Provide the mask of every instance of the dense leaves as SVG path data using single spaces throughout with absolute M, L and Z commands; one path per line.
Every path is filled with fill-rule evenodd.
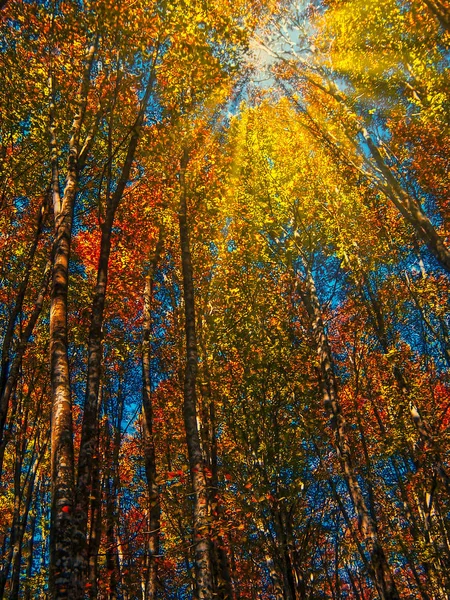
M 450 594 L 450 508 L 449 159 L 449 6 L 446 0 L 209 1 L 46 2 L 0 1 L 2 77 L 0 81 L 0 333 L 0 597 L 15 599 L 264 599 L 445 600 Z

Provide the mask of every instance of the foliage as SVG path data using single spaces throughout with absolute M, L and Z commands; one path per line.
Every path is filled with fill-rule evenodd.
M 240 599 L 415 598 L 443 600 L 450 595 L 450 461 L 449 206 L 449 30 L 447 0 L 210 1 L 44 2 L 0 1 L 2 76 L 0 83 L 0 317 L 1 346 L 0 403 L 0 596 L 7 598 Z M 67 340 L 68 456 L 73 499 L 54 509 L 59 467 L 54 457 L 58 431 L 56 389 L 63 379 L 48 364 L 61 351 L 54 348 L 54 306 L 62 237 L 68 244 Z M 66 523 L 72 553 L 66 565 L 74 587 L 56 583 L 63 554 L 53 547 L 57 522 Z M 73 222 L 62 232 L 58 203 L 65 201 L 73 181 Z M 193 376 L 193 404 L 187 404 L 189 368 Z M 193 464 L 192 448 L 198 442 L 201 462 Z M 195 427 L 189 429 L 189 406 L 193 406 Z M 97 342 L 99 350 L 98 368 L 92 366 Z M 198 551 L 205 541 L 207 559 Z

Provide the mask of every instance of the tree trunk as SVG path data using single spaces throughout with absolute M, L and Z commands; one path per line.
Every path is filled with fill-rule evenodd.
M 450 23 L 449 8 L 440 0 L 423 0 L 424 4 L 427 6 L 430 11 L 437 19 L 443 28 L 448 32 L 450 32 Z
M 186 171 L 189 158 L 186 149 L 182 157 L 180 167 L 180 202 L 178 215 L 183 278 L 183 292 L 185 315 L 186 358 L 184 382 L 184 402 L 183 411 L 189 460 L 191 480 L 194 494 L 194 546 L 196 574 L 196 583 L 195 598 L 199 600 L 212 600 L 212 581 L 209 551 L 210 526 L 208 519 L 208 493 L 204 468 L 202 451 L 197 421 L 197 398 L 196 385 L 198 356 L 197 349 L 193 271 L 191 255 L 187 217 L 187 194 Z
M 46 441 L 38 456 L 34 458 L 33 463 L 29 471 L 27 478 L 28 482 L 26 490 L 25 498 L 21 512 L 21 518 L 13 555 L 12 566 L 11 589 L 9 597 L 10 600 L 18 600 L 19 596 L 20 574 L 22 555 L 23 540 L 25 533 L 30 510 L 36 477 L 40 463 L 43 458 L 47 448 L 48 441 Z
M 8 375 L 10 360 L 11 348 L 17 319 L 22 310 L 24 300 L 27 289 L 32 266 L 46 215 L 47 198 L 44 199 L 38 213 L 35 233 L 24 268 L 25 274 L 17 292 L 13 309 L 9 317 L 2 345 L 1 355 L 0 378 L 0 397 L 3 397 Z M 3 426 L 0 431 L 0 440 L 2 434 Z
M 423 211 L 419 203 L 402 187 L 391 169 L 382 156 L 372 137 L 365 127 L 359 127 L 359 132 L 364 139 L 373 161 L 366 160 L 370 167 L 370 172 L 363 170 L 356 165 L 349 156 L 345 155 L 333 137 L 325 131 L 306 110 L 307 115 L 312 125 L 310 129 L 322 138 L 334 152 L 354 168 L 362 172 L 372 180 L 376 182 L 384 193 L 390 199 L 406 221 L 413 227 L 418 239 L 422 241 L 440 264 L 446 271 L 450 273 L 450 251 L 428 217 Z M 328 78 L 326 74 L 322 72 L 323 80 L 322 84 L 313 78 L 306 75 L 307 81 L 335 99 L 347 113 L 351 114 L 347 99 L 338 89 L 335 83 Z M 355 121 L 352 115 L 351 120 Z
M 118 489 L 117 488 L 117 465 L 116 461 L 119 455 L 120 441 L 120 431 L 118 436 L 116 431 L 111 431 L 115 427 L 107 421 L 104 426 L 104 434 L 106 442 L 107 457 L 109 465 L 105 478 L 105 495 L 106 513 L 105 518 L 106 540 L 106 565 L 108 576 L 108 596 L 109 600 L 116 600 L 118 597 L 118 587 L 120 576 L 120 568 L 116 527 L 117 525 L 117 513 L 116 506 Z
M 446 246 L 442 237 L 436 231 L 430 220 L 424 213 L 419 204 L 406 192 L 403 189 L 384 160 L 378 148 L 365 128 L 362 128 L 361 132 L 364 138 L 377 167 L 385 180 L 387 186 L 384 191 L 392 201 L 403 216 L 413 227 L 419 239 L 423 241 L 430 251 L 446 271 L 450 273 L 450 251 Z
M 203 447 L 210 473 L 206 478 L 209 489 L 209 503 L 212 526 L 221 519 L 223 510 L 218 498 L 218 462 L 215 400 L 212 393 L 211 379 L 205 342 L 203 334 L 203 323 L 201 317 L 199 323 L 198 338 L 201 351 L 202 365 L 202 381 L 200 387 L 202 402 L 202 425 L 204 433 Z M 234 593 L 229 561 L 225 543 L 222 535 L 216 533 L 215 539 L 211 540 L 211 567 L 215 577 L 214 592 L 220 600 L 234 600 Z
M 5 591 L 14 557 L 21 549 L 19 543 L 21 519 L 21 507 L 23 490 L 21 488 L 21 474 L 26 444 L 20 438 L 16 440 L 15 449 L 14 472 L 14 481 L 13 486 L 14 490 L 14 500 L 12 520 L 9 535 L 9 548 L 0 573 L 0 598 L 5 598 Z
M 51 271 L 51 263 L 48 262 L 44 272 L 42 284 L 32 312 L 18 344 L 15 356 L 8 373 L 8 377 L 5 383 L 3 394 L 0 399 L 0 481 L 2 475 L 4 454 L 7 441 L 4 430 L 8 414 L 8 409 L 11 395 L 16 385 L 20 372 L 23 356 L 36 324 L 41 313 L 45 297 L 49 286 Z
M 100 441 L 98 438 L 94 458 L 94 464 L 92 478 L 92 489 L 91 508 L 90 512 L 91 516 L 88 551 L 88 577 L 89 597 L 93 600 L 98 596 L 98 555 L 101 542 L 102 528 L 102 513 L 100 467 Z M 101 398 L 99 404 L 99 412 L 101 409 Z
M 74 467 L 72 425 L 72 407 L 69 375 L 67 313 L 68 271 L 73 214 L 77 177 L 76 155 L 73 149 L 70 158 L 68 180 L 61 207 L 55 215 L 56 231 L 50 317 L 50 345 L 52 401 L 51 448 L 51 463 L 52 497 L 50 535 L 50 589 L 51 597 L 56 600 L 69 598 L 70 581 L 73 563 L 72 552 L 72 519 L 74 488 Z
M 28 546 L 28 555 L 26 573 L 26 581 L 24 595 L 24 600 L 31 600 L 31 595 L 32 593 L 30 580 L 31 580 L 33 570 L 34 548 L 35 535 L 37 518 L 36 512 L 33 512 L 31 519 L 30 533 L 29 537 Z M 38 485 L 38 490 L 36 496 L 40 495 L 39 494 L 39 482 Z
M 116 188 L 111 198 L 107 198 L 107 207 L 105 221 L 102 226 L 102 232 L 96 285 L 91 314 L 91 322 L 89 334 L 88 353 L 87 381 L 83 417 L 80 450 L 78 461 L 76 491 L 74 551 L 75 557 L 72 584 L 74 598 L 83 599 L 89 560 L 88 554 L 87 533 L 89 498 L 92 494 L 92 483 L 93 455 L 98 443 L 98 397 L 101 377 L 102 355 L 102 337 L 103 319 L 108 279 L 108 273 L 112 231 L 115 215 L 129 178 L 147 107 L 153 87 L 155 76 L 152 70 L 136 121 L 133 127 L 124 162 Z
M 331 424 L 335 433 L 334 444 L 343 469 L 343 473 L 347 483 L 351 499 L 358 517 L 359 526 L 365 538 L 366 547 L 368 551 L 373 572 L 373 579 L 379 595 L 382 600 L 399 600 L 399 596 L 383 549 L 380 543 L 375 523 L 367 507 L 352 464 L 350 447 L 346 431 L 347 425 L 339 403 L 337 383 L 335 379 L 333 364 L 333 359 L 321 313 L 314 281 L 309 268 L 305 266 L 306 273 L 304 287 L 299 286 L 299 291 L 308 314 L 314 343 L 319 361 L 319 381 L 324 405 L 331 417 Z
M 144 437 L 144 458 L 147 481 L 149 502 L 148 509 L 149 513 L 148 524 L 149 530 L 147 544 L 148 559 L 145 586 L 145 600 L 155 600 L 157 591 L 157 561 L 156 557 L 159 553 L 160 519 L 161 510 L 160 506 L 159 487 L 157 481 L 157 471 L 155 447 L 153 435 L 153 415 L 151 377 L 151 309 L 153 294 L 154 275 L 159 262 L 164 243 L 163 226 L 160 224 L 159 237 L 154 254 L 151 258 L 145 285 L 144 296 L 143 329 L 142 364 L 143 387 Z
M 67 302 L 70 252 L 74 206 L 79 176 L 83 161 L 80 156 L 80 136 L 85 117 L 92 67 L 99 39 L 97 35 L 89 50 L 77 98 L 77 112 L 72 123 L 72 136 L 69 144 L 66 183 L 62 199 L 59 190 L 58 148 L 55 133 L 55 95 L 52 77 L 52 93 L 50 111 L 50 120 L 52 179 L 52 188 L 55 222 L 55 239 L 53 249 L 53 263 L 50 320 L 50 373 L 52 406 L 51 429 L 51 474 L 52 490 L 50 538 L 49 590 L 52 600 L 61 600 L 72 597 L 71 581 L 73 565 L 74 451 L 73 447 L 72 406 L 68 351 Z

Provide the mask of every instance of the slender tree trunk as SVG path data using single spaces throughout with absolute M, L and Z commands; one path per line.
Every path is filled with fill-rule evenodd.
M 35 511 L 33 511 L 31 519 L 30 534 L 28 544 L 28 555 L 26 573 L 26 579 L 24 595 L 24 600 L 31 600 L 31 579 L 33 570 L 35 533 L 36 529 L 37 516 Z M 37 492 L 36 497 L 40 496 L 39 495 L 39 483 L 38 481 Z
M 118 511 L 120 499 L 120 481 L 118 468 L 121 443 L 121 425 L 123 416 L 124 404 L 121 381 L 119 381 L 119 388 L 116 394 L 117 404 L 110 407 L 108 414 L 114 416 L 114 420 L 106 421 L 104 428 L 104 439 L 106 440 L 107 456 L 108 465 L 105 488 L 106 496 L 105 500 L 106 508 L 106 564 L 109 577 L 109 587 L 108 596 L 109 600 L 115 600 L 120 597 L 121 571 L 122 562 L 121 553 L 121 544 L 120 540 Z
M 406 411 L 408 412 L 421 440 L 422 444 L 426 445 L 431 449 L 433 471 L 437 474 L 448 492 L 450 492 L 450 478 L 445 468 L 442 458 L 440 445 L 431 428 L 421 414 L 410 392 L 410 387 L 407 380 L 403 374 L 402 369 L 396 364 L 391 364 L 391 370 L 401 396 Z M 375 334 L 381 349 L 384 355 L 388 355 L 391 348 L 389 341 L 389 335 L 386 329 L 386 320 L 383 314 L 382 305 L 371 288 L 370 283 L 364 273 L 363 278 L 368 297 L 368 304 L 370 319 Z M 360 294 L 364 302 L 365 299 L 362 286 L 360 284 Z
M 107 198 L 107 207 L 105 220 L 102 226 L 102 230 L 96 287 L 92 306 L 88 348 L 87 382 L 86 389 L 76 487 L 75 526 L 76 530 L 74 540 L 75 562 L 72 583 L 74 598 L 83 599 L 89 560 L 88 554 L 87 533 L 89 498 L 92 494 L 92 478 L 93 462 L 92 457 L 98 444 L 98 397 L 101 377 L 102 355 L 102 329 L 108 279 L 108 273 L 112 231 L 115 215 L 128 182 L 146 111 L 153 87 L 155 75 L 152 69 L 136 121 L 133 127 L 124 162 L 116 188 L 111 198 Z
M 392 202 L 407 222 L 413 227 L 418 239 L 422 241 L 444 269 L 450 273 L 450 250 L 445 244 L 443 237 L 439 235 L 420 205 L 400 184 L 396 176 L 384 159 L 372 137 L 365 127 L 360 127 L 359 132 L 363 137 L 375 165 L 370 160 L 370 172 L 364 171 L 365 175 L 376 181 L 385 194 Z M 321 84 L 314 78 L 305 75 L 310 83 L 336 100 L 347 113 L 351 113 L 347 99 L 341 93 L 335 83 L 328 79 L 326 74 L 322 73 L 324 79 Z M 320 136 L 332 149 L 336 154 L 357 170 L 362 171 L 349 157 L 344 154 L 335 141 L 314 119 L 307 111 L 305 111 L 312 125 L 310 129 Z M 352 115 L 351 120 L 355 121 Z
M 366 129 L 362 128 L 362 134 L 378 169 L 381 173 L 385 181 L 387 186 L 385 190 L 388 196 L 403 216 L 413 227 L 419 239 L 423 241 L 430 251 L 446 271 L 450 273 L 450 251 L 446 246 L 443 239 L 436 231 L 430 220 L 425 214 L 419 204 L 402 188 L 383 158 L 378 148 L 370 135 Z
M 202 400 L 202 423 L 204 430 L 203 448 L 207 458 L 210 474 L 206 479 L 210 490 L 209 502 L 212 526 L 221 519 L 222 507 L 219 501 L 217 437 L 216 424 L 216 407 L 212 392 L 211 377 L 203 331 L 203 322 L 200 318 L 198 336 L 202 360 L 202 382 L 200 387 Z M 214 591 L 220 600 L 234 600 L 234 593 L 228 556 L 224 539 L 220 534 L 216 533 L 215 539 L 211 540 L 211 562 L 212 570 L 215 574 L 215 582 Z
M 114 462 L 115 456 L 115 445 L 113 439 L 113 434 L 110 430 L 110 426 L 107 421 L 104 426 L 104 438 L 106 442 L 107 461 L 109 465 L 105 478 L 105 507 L 106 551 L 106 565 L 108 576 L 108 596 L 109 600 L 116 600 L 118 596 L 119 563 L 118 552 L 118 547 L 116 537 L 116 506 L 117 490 L 115 484 L 115 466 Z
M 20 552 L 19 538 L 20 530 L 22 494 L 21 485 L 21 474 L 25 450 L 23 439 L 17 439 L 15 446 L 14 477 L 13 489 L 14 493 L 14 497 L 13 516 L 9 534 L 9 545 L 8 552 L 4 561 L 2 570 L 0 574 L 0 598 L 5 598 L 5 591 L 9 577 L 10 571 L 13 561 L 14 555 Z
M 46 214 L 47 198 L 44 199 L 38 213 L 35 232 L 24 268 L 25 275 L 20 285 L 16 295 L 16 299 L 11 313 L 9 317 L 2 345 L 1 355 L 0 378 L 0 398 L 3 397 L 6 383 L 7 382 L 10 362 L 11 348 L 17 319 L 22 310 L 23 304 L 28 286 L 31 270 L 41 233 Z M 0 432 L 0 440 L 1 438 L 1 430 Z
M 163 225 L 160 225 L 158 241 L 153 255 L 150 260 L 149 271 L 146 278 L 144 294 L 143 329 L 142 362 L 143 389 L 144 435 L 144 457 L 149 499 L 148 538 L 147 545 L 148 557 L 145 585 L 145 600 L 155 600 L 157 592 L 157 561 L 156 557 L 159 553 L 160 521 L 161 509 L 160 505 L 159 488 L 157 480 L 157 471 L 155 445 L 153 435 L 153 417 L 151 371 L 151 331 L 152 325 L 151 310 L 153 295 L 154 277 L 162 252 L 164 241 Z
M 4 454 L 7 440 L 4 434 L 4 428 L 7 420 L 9 403 L 13 391 L 17 383 L 20 372 L 23 357 L 35 326 L 41 313 L 44 301 L 49 285 L 51 273 L 51 263 L 48 262 L 45 268 L 40 290 L 32 312 L 23 332 L 17 347 L 15 356 L 8 373 L 8 377 L 5 383 L 3 394 L 0 399 L 0 481 L 2 476 Z
M 346 571 L 349 578 L 353 594 L 354 594 L 355 600 L 360 600 L 360 595 L 355 583 L 355 581 L 350 568 L 347 564 L 346 566 Z
M 373 469 L 370 458 L 363 426 L 355 401 L 355 409 L 357 416 L 358 428 L 362 442 L 364 455 L 369 477 L 368 478 L 368 490 L 370 502 L 370 514 L 375 522 L 375 501 L 372 481 Z M 430 600 L 424 589 L 411 554 L 406 547 L 400 535 L 399 540 L 400 544 L 408 561 L 410 567 L 417 584 L 422 597 L 426 600 Z M 399 485 L 403 486 L 402 482 L 399 479 Z M 356 396 L 359 390 L 356 389 Z
M 88 579 L 89 597 L 91 600 L 95 600 L 98 596 L 98 579 L 99 575 L 98 566 L 98 555 L 101 541 L 102 525 L 102 516 L 101 503 L 96 499 L 100 497 L 100 493 L 97 493 L 97 487 L 98 469 L 94 473 L 93 489 L 95 496 L 95 500 L 92 501 L 92 519 L 91 528 L 89 536 L 89 550 Z
M 362 546 L 358 538 L 357 532 L 339 493 L 338 491 L 331 475 L 328 479 L 328 484 L 332 493 L 332 495 L 337 504 L 346 524 L 348 530 L 357 549 L 363 565 L 373 579 L 373 574 L 371 574 L 371 566 L 367 559 Z M 324 467 L 322 456 L 319 448 L 315 442 L 313 444 L 317 457 L 322 467 Z
M 379 595 L 382 600 L 399 600 L 398 592 L 383 549 L 379 540 L 376 525 L 366 504 L 352 464 L 350 447 L 346 431 L 347 425 L 341 410 L 333 366 L 333 359 L 321 313 L 314 281 L 309 268 L 305 266 L 306 274 L 304 285 L 304 289 L 298 288 L 308 315 L 314 342 L 319 360 L 319 379 L 323 401 L 326 409 L 331 417 L 331 423 L 335 433 L 335 438 L 334 442 L 355 510 L 358 516 L 359 526 L 364 536 L 373 571 L 373 578 Z
M 284 508 L 275 505 L 271 508 L 272 520 L 276 534 L 276 543 L 275 545 L 279 563 L 281 568 L 283 582 L 284 598 L 287 600 L 298 600 L 299 596 L 295 584 L 293 570 L 289 548 L 287 529 L 287 515 Z
M 88 555 L 88 578 L 89 597 L 93 600 L 98 597 L 98 555 L 101 543 L 102 527 L 102 504 L 101 499 L 100 458 L 100 441 L 98 438 L 97 442 L 96 453 L 93 458 L 94 464 L 92 478 L 91 517 L 89 536 Z M 101 406 L 101 398 L 99 403 Z
M 153 431 L 148 429 L 148 416 L 145 414 L 144 429 L 144 437 L 145 469 L 146 473 L 149 498 L 148 509 L 148 538 L 146 542 L 147 560 L 147 569 L 145 585 L 145 598 L 149 600 L 154 600 L 157 595 L 157 579 L 158 565 L 157 558 L 160 547 L 159 543 L 160 533 L 160 516 L 161 510 L 160 506 L 159 487 L 157 483 L 157 475 L 155 449 L 153 437 Z
M 195 598 L 199 600 L 212 600 L 212 580 L 209 547 L 210 527 L 208 517 L 208 493 L 204 468 L 202 451 L 197 422 L 197 399 L 196 384 L 198 361 L 195 313 L 194 284 L 187 215 L 187 194 L 186 171 L 189 158 L 186 149 L 181 159 L 180 174 L 180 185 L 181 189 L 179 211 L 178 215 L 183 278 L 183 291 L 185 315 L 186 359 L 185 367 L 184 388 L 184 401 L 183 412 L 189 458 L 190 472 L 194 495 L 194 539 L 196 578 Z
M 15 544 L 12 562 L 11 592 L 10 590 L 9 600 L 18 600 L 19 596 L 20 576 L 20 572 L 21 566 L 23 541 L 25 533 L 32 501 L 35 482 L 38 469 L 46 451 L 48 442 L 45 442 L 38 456 L 34 458 L 33 463 L 29 471 L 27 479 L 27 484 L 25 497 L 21 511 L 18 535 Z
M 108 596 L 109 600 L 116 600 L 118 596 L 117 591 L 119 571 L 119 560 L 117 550 L 117 544 L 115 532 L 115 510 L 114 489 L 110 477 L 107 478 L 106 493 L 106 562 L 107 572 L 109 576 L 108 587 Z

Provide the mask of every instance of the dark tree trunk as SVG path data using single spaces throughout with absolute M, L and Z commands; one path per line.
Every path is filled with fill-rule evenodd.
M 40 463 L 43 458 L 47 448 L 47 443 L 46 441 L 38 456 L 34 458 L 33 462 L 28 474 L 25 497 L 21 511 L 18 535 L 15 544 L 12 562 L 11 591 L 10 590 L 9 600 L 19 600 L 20 573 L 22 557 L 23 540 L 25 533 L 32 501 L 37 471 Z
M 34 550 L 34 546 L 37 516 L 34 512 L 31 519 L 30 534 L 28 545 L 28 555 L 26 573 L 26 581 L 24 595 L 24 600 L 31 600 L 32 589 L 31 588 L 31 579 L 33 570 Z M 38 488 L 36 496 L 40 495 L 39 494 L 39 482 L 38 484 Z
M 101 492 L 100 467 L 100 441 L 98 438 L 97 442 L 96 453 L 94 456 L 94 464 L 92 478 L 92 487 L 91 508 L 90 512 L 91 516 L 88 551 L 88 577 L 89 597 L 93 600 L 98 597 L 98 555 L 101 543 L 102 525 L 102 511 Z
M 222 516 L 222 506 L 219 501 L 217 436 L 216 427 L 216 407 L 212 392 L 211 379 L 205 342 L 203 332 L 203 322 L 200 318 L 198 336 L 202 360 L 202 382 L 200 387 L 202 400 L 203 449 L 210 472 L 206 479 L 210 491 L 209 496 L 209 504 L 212 524 L 219 521 Z M 224 538 L 220 534 L 216 533 L 215 539 L 211 540 L 211 566 L 214 577 L 214 592 L 220 600 L 234 600 L 234 593 L 229 561 Z
M 195 598 L 199 600 L 212 600 L 212 579 L 210 559 L 210 526 L 208 518 L 208 493 L 204 467 L 203 456 L 197 422 L 197 397 L 196 384 L 198 355 L 195 316 L 194 282 L 187 215 L 187 194 L 186 171 L 189 158 L 185 150 L 181 160 L 180 171 L 180 202 L 178 215 L 180 236 L 180 243 L 183 278 L 183 292 L 185 315 L 186 358 L 184 384 L 184 402 L 183 411 L 189 460 L 191 480 L 194 493 L 194 547 L 196 574 L 196 583 Z
M 136 121 L 133 127 L 124 162 L 116 188 L 111 197 L 107 199 L 107 206 L 105 220 L 102 227 L 99 262 L 97 272 L 97 280 L 91 312 L 91 321 L 89 334 L 87 378 L 76 486 L 75 525 L 74 547 L 75 559 L 75 567 L 73 571 L 72 585 L 74 598 L 83 599 L 89 561 L 87 537 L 89 498 L 92 494 L 93 455 L 98 444 L 98 398 L 101 376 L 102 358 L 102 337 L 103 319 L 108 279 L 108 273 L 112 231 L 115 215 L 128 182 L 145 115 L 146 108 L 153 88 L 154 71 L 150 76 Z
M 22 501 L 21 478 L 21 474 L 23 463 L 25 449 L 24 444 L 22 439 L 17 439 L 15 446 L 14 477 L 13 487 L 14 495 L 14 500 L 12 520 L 9 535 L 9 545 L 7 554 L 3 563 L 3 567 L 0 573 L 0 598 L 5 598 L 5 591 L 14 557 L 21 549 L 19 544 L 20 536 L 21 506 Z
M 29 279 L 33 262 L 47 212 L 46 210 L 48 201 L 45 197 L 38 213 L 35 233 L 28 256 L 24 266 L 25 275 L 18 289 L 15 302 L 7 324 L 6 330 L 2 344 L 0 374 L 0 398 L 3 397 L 8 376 L 12 343 L 17 320 L 22 310 L 23 304 L 28 286 Z M 0 430 L 0 441 L 2 435 L 3 425 Z
M 436 18 L 442 26 L 448 32 L 450 32 L 450 24 L 449 7 L 445 5 L 445 3 L 440 0 L 423 0 L 424 4 L 427 6 L 430 11 Z
M 154 254 L 151 258 L 149 269 L 146 279 L 144 294 L 143 333 L 142 360 L 144 426 L 143 430 L 144 440 L 144 457 L 148 491 L 149 504 L 148 508 L 149 514 L 148 522 L 147 561 L 147 569 L 145 583 L 145 598 L 149 600 L 155 600 L 157 592 L 157 557 L 159 553 L 160 519 L 161 510 L 160 505 L 159 488 L 157 480 L 157 471 L 155 445 L 153 435 L 153 417 L 151 371 L 151 331 L 152 327 L 151 312 L 154 282 L 154 275 L 158 265 L 163 247 L 164 241 L 163 228 L 161 224 L 159 232 L 159 237 Z
M 49 262 L 46 266 L 41 287 L 32 312 L 26 325 L 16 349 L 16 353 L 8 373 L 8 377 L 5 383 L 3 394 L 0 399 L 0 480 L 2 475 L 4 455 L 7 439 L 4 433 L 4 429 L 7 418 L 10 399 L 17 382 L 19 376 L 22 363 L 22 359 L 36 324 L 41 313 L 44 301 L 49 285 L 51 273 L 51 263 Z

